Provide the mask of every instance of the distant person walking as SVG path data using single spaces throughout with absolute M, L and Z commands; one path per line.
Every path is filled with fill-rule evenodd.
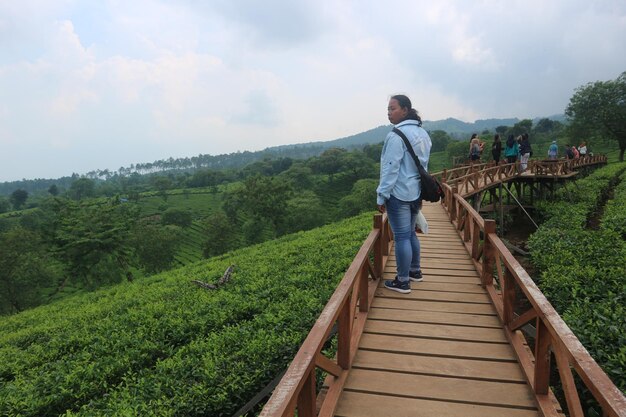
M 420 265 L 420 243 L 415 233 L 417 216 L 421 207 L 421 187 L 419 174 L 414 161 L 401 137 L 392 131 L 385 137 L 380 162 L 380 181 L 376 191 L 378 210 L 382 213 L 387 212 L 389 223 L 394 234 L 397 274 L 394 280 L 386 280 L 383 285 L 390 290 L 405 294 L 411 292 L 410 281 L 423 281 Z M 421 119 L 408 97 L 404 95 L 393 95 L 389 101 L 387 112 L 389 121 L 405 135 L 423 167 L 427 170 L 432 142 L 427 132 L 421 127 L 422 123 Z
M 527 168 L 529 158 L 532 156 L 532 150 L 528 134 L 524 133 L 522 136 L 519 152 L 520 154 L 521 172 L 524 172 Z
M 502 147 L 502 143 L 499 134 L 495 134 L 494 137 L 494 141 L 492 145 L 492 155 L 494 161 L 497 166 L 501 157 Z
M 574 159 L 574 153 L 572 149 L 574 147 L 567 144 L 566 143 L 565 150 L 566 158 L 569 159 Z
M 558 156 L 558 146 L 556 140 L 553 140 L 548 150 L 548 159 L 552 160 L 556 160 Z
M 504 154 L 505 158 L 507 159 L 507 163 L 516 163 L 519 151 L 519 147 L 518 143 L 515 139 L 514 135 L 510 134 L 507 139 Z

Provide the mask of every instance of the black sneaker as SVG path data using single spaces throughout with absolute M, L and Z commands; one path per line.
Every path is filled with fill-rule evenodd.
M 421 270 L 417 270 L 419 271 L 409 271 L 409 275 L 410 281 L 416 282 L 420 282 L 423 281 L 422 273 Z
M 399 292 L 405 294 L 407 294 L 411 292 L 410 283 L 409 281 L 405 282 L 401 282 L 397 278 L 393 280 L 386 280 L 384 283 L 385 288 L 386 288 L 393 291 Z

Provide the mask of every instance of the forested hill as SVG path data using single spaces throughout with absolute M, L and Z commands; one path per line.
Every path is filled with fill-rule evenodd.
M 499 126 L 513 126 L 521 120 L 517 118 L 497 119 L 479 119 L 472 123 L 464 122 L 454 118 L 447 118 L 447 119 L 435 121 L 423 121 L 423 128 L 430 132 L 437 130 L 441 130 L 458 139 L 462 139 L 466 136 L 468 137 L 473 133 L 480 133 L 486 130 L 493 132 Z M 324 149 L 335 147 L 348 148 L 358 147 L 368 144 L 373 144 L 382 142 L 392 127 L 390 124 L 377 127 L 368 131 L 342 138 L 329 141 L 320 141 L 305 143 L 294 145 L 285 145 L 267 148 L 263 152 L 274 152 L 288 154 L 288 150 L 297 150 L 308 147 L 318 147 Z M 549 119 L 556 121 L 565 121 L 562 115 L 550 116 Z M 538 118 L 532 121 L 534 125 L 535 123 L 542 118 Z
M 181 158 L 169 158 L 152 162 L 133 164 L 129 167 L 122 167 L 117 170 L 99 169 L 79 175 L 74 173 L 70 176 L 54 179 L 28 179 L 0 183 L 0 195 L 8 195 L 17 189 L 22 189 L 29 193 L 46 192 L 52 184 L 62 188 L 68 188 L 72 182 L 81 176 L 94 179 L 101 179 L 105 180 L 117 175 L 126 176 L 133 174 L 141 175 L 174 171 L 192 172 L 201 168 L 218 170 L 223 169 L 239 169 L 249 164 L 269 158 L 280 158 L 305 159 L 319 155 L 327 149 L 337 147 L 343 148 L 348 150 L 382 142 L 387 134 L 391 129 L 391 125 L 384 125 L 350 136 L 328 141 L 316 141 L 297 144 L 276 146 L 253 152 L 248 151 L 217 155 L 203 154 L 191 157 Z M 474 133 L 480 133 L 486 130 L 493 131 L 499 126 L 513 126 L 521 120 L 515 118 L 478 120 L 472 123 L 468 123 L 452 118 L 436 121 L 424 121 L 423 126 L 427 131 L 443 130 L 455 139 L 463 139 Z M 564 121 L 564 115 L 549 116 L 549 120 Z M 536 118 L 533 123 L 537 122 L 541 118 Z

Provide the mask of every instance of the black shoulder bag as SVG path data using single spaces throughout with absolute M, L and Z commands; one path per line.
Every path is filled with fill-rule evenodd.
M 393 132 L 400 136 L 404 142 L 417 167 L 421 181 L 421 192 L 420 199 L 431 202 L 439 202 L 443 196 L 443 191 L 437 179 L 433 177 L 424 169 L 414 151 L 408 139 L 400 129 L 394 127 Z

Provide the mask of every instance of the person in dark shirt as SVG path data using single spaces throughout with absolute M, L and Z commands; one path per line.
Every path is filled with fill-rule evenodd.
M 492 155 L 496 165 L 498 165 L 501 156 L 502 148 L 502 144 L 499 133 L 494 136 L 494 141 L 492 145 Z

